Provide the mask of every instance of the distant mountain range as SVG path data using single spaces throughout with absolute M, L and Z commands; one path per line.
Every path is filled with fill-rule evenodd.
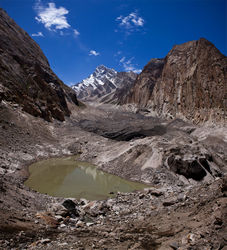
M 227 98 L 227 59 L 212 43 L 202 38 L 196 41 L 192 41 L 179 45 L 175 45 L 165 58 L 161 59 L 151 59 L 139 75 L 131 72 L 117 72 L 102 65 L 97 68 L 94 73 L 77 85 L 71 87 L 76 91 L 78 98 L 84 101 L 96 101 L 104 103 L 121 104 L 134 104 L 139 108 L 149 110 L 158 116 L 166 117 L 172 119 L 177 117 L 199 123 L 207 121 L 223 122 L 226 118 L 227 112 L 226 102 Z
M 132 86 L 138 74 L 131 72 L 118 72 L 113 69 L 108 68 L 103 65 L 99 65 L 95 70 L 89 77 L 85 79 L 81 82 L 71 86 L 77 94 L 77 98 L 84 101 L 99 101 L 101 102 L 109 100 L 110 101 L 114 95 L 116 91 L 126 86 Z

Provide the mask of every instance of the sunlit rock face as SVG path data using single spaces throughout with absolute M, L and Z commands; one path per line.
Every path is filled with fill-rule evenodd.
M 164 59 L 153 59 L 147 64 L 142 72 L 138 77 L 133 87 L 129 92 L 121 101 L 121 103 L 135 103 L 142 107 L 147 107 L 154 111 L 159 115 L 171 118 L 176 117 L 190 120 L 196 123 L 209 121 L 218 122 L 224 122 L 226 115 L 227 71 L 227 57 L 220 53 L 218 49 L 210 42 L 203 38 L 197 41 L 192 41 L 179 45 L 174 46 L 173 48 Z
M 54 118 L 63 121 L 65 117 L 70 115 L 70 111 L 67 102 L 70 102 L 77 105 L 78 104 L 76 95 L 74 91 L 63 83 L 54 73 L 51 69 L 47 59 L 38 45 L 34 40 L 10 18 L 4 10 L 0 8 L 0 92 L 0 101 L 4 100 L 10 102 L 19 104 L 23 109 L 25 111 L 35 116 L 41 117 L 50 122 Z

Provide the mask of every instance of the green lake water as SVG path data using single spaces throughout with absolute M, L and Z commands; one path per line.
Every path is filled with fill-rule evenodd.
M 31 165 L 29 168 L 30 175 L 28 179 L 25 183 L 25 185 L 41 193 L 45 193 L 52 196 L 66 197 L 77 198 L 77 199 L 84 198 L 91 200 L 100 200 L 112 196 L 110 192 L 116 193 L 117 191 L 124 192 L 131 192 L 137 190 L 141 190 L 148 186 L 140 183 L 128 181 L 117 176 L 109 174 L 97 169 L 94 165 L 84 162 L 77 161 L 75 156 L 71 157 L 59 158 L 53 158 L 37 162 Z

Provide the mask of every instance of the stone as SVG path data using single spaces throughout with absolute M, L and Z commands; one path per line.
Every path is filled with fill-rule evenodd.
M 52 241 L 48 238 L 40 240 L 41 245 L 42 244 L 46 244 L 51 242 Z
M 185 201 L 187 197 L 184 193 L 182 193 L 177 196 L 177 200 L 180 202 Z
M 170 199 L 166 199 L 163 203 L 163 206 L 170 206 L 174 205 L 177 201 L 175 198 L 168 198 Z
M 58 215 L 62 217 L 66 217 L 68 214 L 68 210 L 66 209 L 61 209 L 56 212 L 56 216 L 58 216 Z
M 61 204 L 67 209 L 68 213 L 69 216 L 74 216 L 79 217 L 79 213 L 77 209 L 76 210 L 76 205 L 72 200 L 68 199 L 66 200 Z
M 88 200 L 87 200 L 83 198 L 81 198 L 80 201 L 80 205 L 82 205 L 83 206 L 88 204 L 89 203 Z
M 175 250 L 176 250 L 180 247 L 179 246 L 177 242 L 172 242 L 170 245 L 171 248 Z
M 66 226 L 64 223 L 60 224 L 59 228 L 60 227 L 61 228 L 65 228 Z
M 76 206 L 76 205 L 72 200 L 68 199 L 66 200 L 61 204 L 68 210 L 74 210 Z
M 58 246 L 63 247 L 67 247 L 68 245 L 68 243 L 66 242 L 62 242 L 64 243 L 58 243 Z
M 88 227 L 94 225 L 94 223 L 90 222 L 86 223 L 86 227 L 87 225 Z
M 59 222 L 63 220 L 63 217 L 60 215 L 56 215 L 55 217 Z
M 195 243 L 196 237 L 195 239 L 195 234 L 191 233 L 189 233 L 189 234 L 182 238 L 182 244 L 185 245 L 189 243 L 189 244 L 193 245 Z
M 143 193 L 139 195 L 139 199 L 143 199 L 145 197 L 145 193 L 144 195 Z
M 85 225 L 84 222 L 83 223 L 80 219 L 76 224 L 77 227 L 83 227 Z
M 144 189 L 146 192 L 148 194 L 158 197 L 164 194 L 163 193 L 163 192 L 157 189 L 153 188 L 148 188 Z

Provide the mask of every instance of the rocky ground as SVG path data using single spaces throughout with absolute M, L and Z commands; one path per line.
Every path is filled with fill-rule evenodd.
M 226 232 L 227 206 L 227 180 L 226 175 L 227 163 L 227 129 L 224 125 L 219 127 L 197 126 L 178 120 L 167 121 L 147 116 L 145 110 L 138 110 L 134 113 L 108 105 L 97 106 L 93 105 L 75 109 L 70 118 L 63 122 L 54 121 L 50 123 L 23 112 L 18 106 L 3 101 L 0 105 L 0 204 L 1 208 L 0 217 L 0 248 L 5 249 L 225 249 L 227 244 Z M 33 162 L 45 158 L 79 153 L 81 159 L 95 163 L 100 169 L 133 180 L 141 181 L 150 185 L 149 189 L 128 194 L 119 194 L 114 198 L 103 201 L 95 201 L 55 198 L 40 194 L 31 190 L 22 184 L 28 176 L 27 166 Z

